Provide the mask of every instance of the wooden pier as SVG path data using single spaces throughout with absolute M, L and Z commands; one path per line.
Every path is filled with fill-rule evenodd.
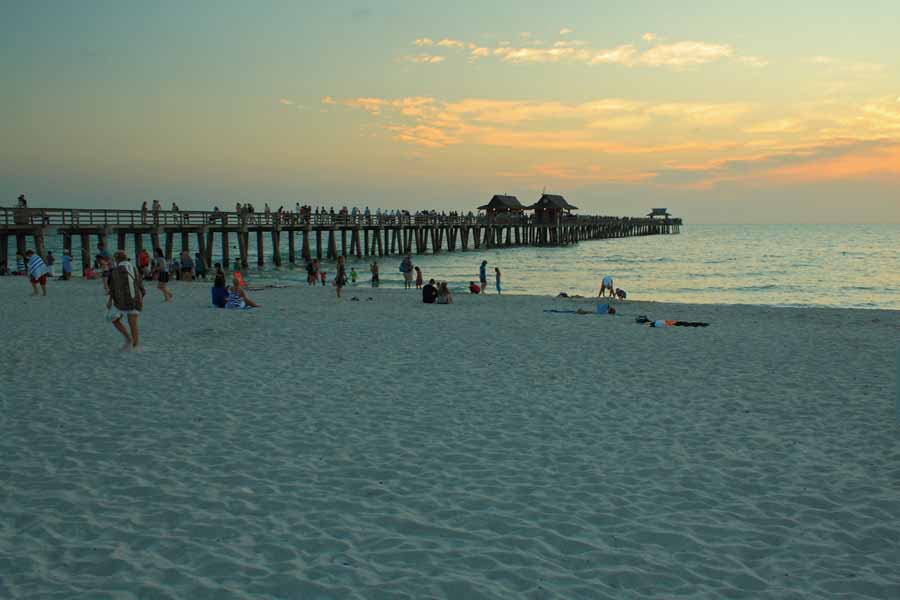
M 132 237 L 135 250 L 161 248 L 171 260 L 178 239 L 178 251 L 198 252 L 211 265 L 215 245 L 220 244 L 223 264 L 231 264 L 232 242 L 236 239 L 241 266 L 249 267 L 249 248 L 254 235 L 258 266 L 265 263 L 264 239 L 270 237 L 271 259 L 275 266 L 282 266 L 282 248 L 286 245 L 288 263 L 310 258 L 335 259 L 339 256 L 358 257 L 432 253 L 527 246 L 561 246 L 588 240 L 679 233 L 682 222 L 679 218 L 584 216 L 561 215 L 551 220 L 523 214 L 482 216 L 358 215 L 336 214 L 258 213 L 240 214 L 233 212 L 26 208 L 0 208 L 0 272 L 7 272 L 9 240 L 14 236 L 18 252 L 25 253 L 29 236 L 33 241 L 32 248 L 43 257 L 46 253 L 46 238 L 53 233 L 62 236 L 64 249 L 72 252 L 77 239 L 83 267 L 92 264 L 92 236 L 111 250 L 125 249 L 128 238 Z M 191 237 L 197 242 L 192 250 Z

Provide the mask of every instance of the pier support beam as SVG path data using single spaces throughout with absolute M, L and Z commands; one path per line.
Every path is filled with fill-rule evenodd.
M 207 257 L 207 240 L 204 229 L 200 229 L 196 231 L 197 245 L 197 251 L 204 262 L 208 267 L 209 261 Z
M 264 256 L 264 244 L 263 231 L 260 229 L 256 231 L 257 237 L 257 264 L 259 267 L 263 267 L 265 263 Z
M 8 234 L 0 233 L 0 273 L 5 274 L 9 273 L 8 258 Z
M 166 231 L 165 236 L 165 257 L 167 261 L 171 261 L 173 256 L 174 248 L 174 236 L 172 231 Z
M 137 254 L 138 255 L 143 248 L 143 236 L 141 232 L 136 232 L 133 234 L 134 238 L 134 257 L 136 263 Z
M 282 263 L 281 253 L 280 248 L 280 232 L 278 227 L 274 227 L 271 232 L 273 252 L 273 261 L 276 267 L 280 267 Z
M 90 233 L 81 233 L 80 236 L 81 256 L 82 266 L 82 275 L 85 275 L 86 270 L 91 266 L 91 262 Z
M 288 238 L 288 254 L 289 264 L 294 265 L 296 262 L 295 231 L 293 229 L 287 230 Z
M 230 257 L 229 234 L 227 230 L 223 229 L 221 233 L 222 265 L 224 270 L 229 270 L 231 265 L 230 264 Z

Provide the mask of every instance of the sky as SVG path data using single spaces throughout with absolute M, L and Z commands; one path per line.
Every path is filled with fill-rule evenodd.
M 0 187 L 8 205 L 24 192 L 33 206 L 131 208 L 154 198 L 186 208 L 232 207 L 238 201 L 292 207 L 296 204 L 469 211 L 498 193 L 514 194 L 529 204 L 545 191 L 562 194 L 585 214 L 638 215 L 662 206 L 691 223 L 900 222 L 900 3 L 893 1 L 740 2 L 571 0 L 555 6 L 545 1 L 217 2 L 0 0 Z

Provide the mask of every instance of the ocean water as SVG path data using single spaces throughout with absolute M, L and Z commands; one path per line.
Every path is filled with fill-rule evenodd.
M 436 255 L 414 255 L 414 263 L 422 268 L 425 278 L 445 280 L 458 290 L 465 290 L 469 280 L 477 280 L 480 260 L 488 260 L 490 293 L 494 292 L 493 267 L 501 268 L 504 293 L 596 295 L 601 277 L 612 274 L 616 286 L 626 290 L 630 299 L 699 303 L 752 304 L 900 309 L 900 225 L 687 225 L 676 235 L 585 241 L 568 247 L 520 248 L 443 252 Z M 305 282 L 303 265 L 287 266 L 286 239 L 281 247 L 285 265 L 278 270 L 269 264 L 261 270 L 251 267 L 249 276 L 280 283 Z M 398 256 L 379 257 L 382 287 L 402 287 Z M 347 265 L 359 271 L 361 288 L 368 286 L 371 259 L 349 260 Z M 52 235 L 47 246 L 61 257 L 62 239 Z M 266 255 L 270 263 L 271 249 L 266 235 Z M 334 264 L 326 261 L 325 268 L 333 276 Z M 75 240 L 76 269 L 80 253 Z M 251 249 L 255 252 L 255 239 L 251 237 Z M 11 260 L 15 251 L 11 243 Z

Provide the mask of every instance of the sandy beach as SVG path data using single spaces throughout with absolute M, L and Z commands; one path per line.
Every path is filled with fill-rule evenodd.
M 51 282 L 47 298 L 32 298 L 25 278 L 3 277 L 0 288 L 0 597 L 14 599 L 183 599 L 664 598 L 899 598 L 900 585 L 900 426 L 895 420 L 896 362 L 900 312 L 620 302 L 618 316 L 543 313 L 543 309 L 593 308 L 595 300 L 457 295 L 452 306 L 422 305 L 418 292 L 347 287 L 341 301 L 328 289 L 297 286 L 250 293 L 263 308 L 243 312 L 210 308 L 209 285 L 174 283 L 175 301 L 168 305 L 149 281 L 140 353 L 120 353 L 121 336 L 105 320 L 105 295 L 98 281 Z M 635 316 L 710 322 L 711 327 L 653 329 L 634 323 Z

